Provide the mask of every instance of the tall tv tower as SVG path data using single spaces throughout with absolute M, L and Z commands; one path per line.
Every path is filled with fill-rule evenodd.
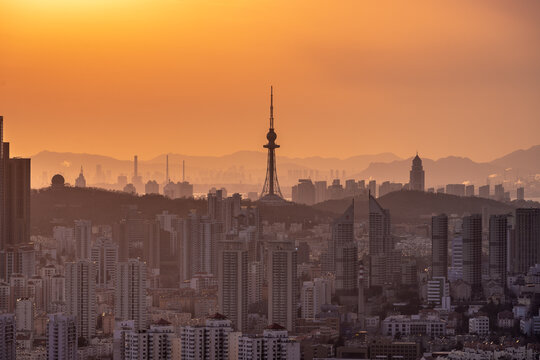
M 281 147 L 276 142 L 277 135 L 274 129 L 273 102 L 273 87 L 271 87 L 270 117 L 270 123 L 269 130 L 266 137 L 269 142 L 263 147 L 268 149 L 268 154 L 266 178 L 263 187 L 259 200 L 268 203 L 282 203 L 285 201 L 281 192 L 277 176 L 276 166 L 275 149 Z

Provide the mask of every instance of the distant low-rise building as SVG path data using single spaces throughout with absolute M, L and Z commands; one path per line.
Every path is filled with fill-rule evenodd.
M 469 319 L 469 333 L 472 334 L 483 335 L 487 335 L 489 332 L 489 318 L 486 316 L 478 316 Z
M 384 319 L 382 323 L 382 335 L 396 337 L 396 335 L 417 335 L 440 336 L 444 336 L 446 333 L 446 322 L 435 315 L 428 315 L 421 314 L 417 315 L 410 315 L 412 316 L 398 315 L 390 316 Z

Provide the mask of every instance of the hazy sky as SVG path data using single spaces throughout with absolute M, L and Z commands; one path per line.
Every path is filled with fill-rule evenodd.
M 43 150 L 100 153 L 128 159 L 137 152 L 144 159 L 167 151 L 195 155 L 219 155 L 241 150 L 262 150 L 268 122 L 269 86 L 274 84 L 276 125 L 281 154 L 293 156 L 347 156 L 366 153 L 391 152 L 408 157 L 416 151 L 433 158 L 454 154 L 486 161 L 519 148 L 540 144 L 540 1 L 472 1 L 468 0 L 424 1 L 215 0 L 1 0 L 0 5 L 0 113 L 5 116 L 5 138 L 13 143 L 13 153 L 28 156 Z

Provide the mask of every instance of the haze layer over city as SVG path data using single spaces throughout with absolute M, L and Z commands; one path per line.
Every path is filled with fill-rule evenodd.
M 540 3 L 533 1 L 446 1 L 372 2 L 167 0 L 5 0 L 0 7 L 0 360 L 85 359 L 141 360 L 264 359 L 536 360 L 540 358 L 540 136 Z

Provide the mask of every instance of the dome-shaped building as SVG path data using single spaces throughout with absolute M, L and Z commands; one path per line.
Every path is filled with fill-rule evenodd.
M 51 180 L 51 187 L 54 188 L 63 188 L 65 185 L 65 181 L 64 177 L 60 174 L 57 174 L 53 176 Z

